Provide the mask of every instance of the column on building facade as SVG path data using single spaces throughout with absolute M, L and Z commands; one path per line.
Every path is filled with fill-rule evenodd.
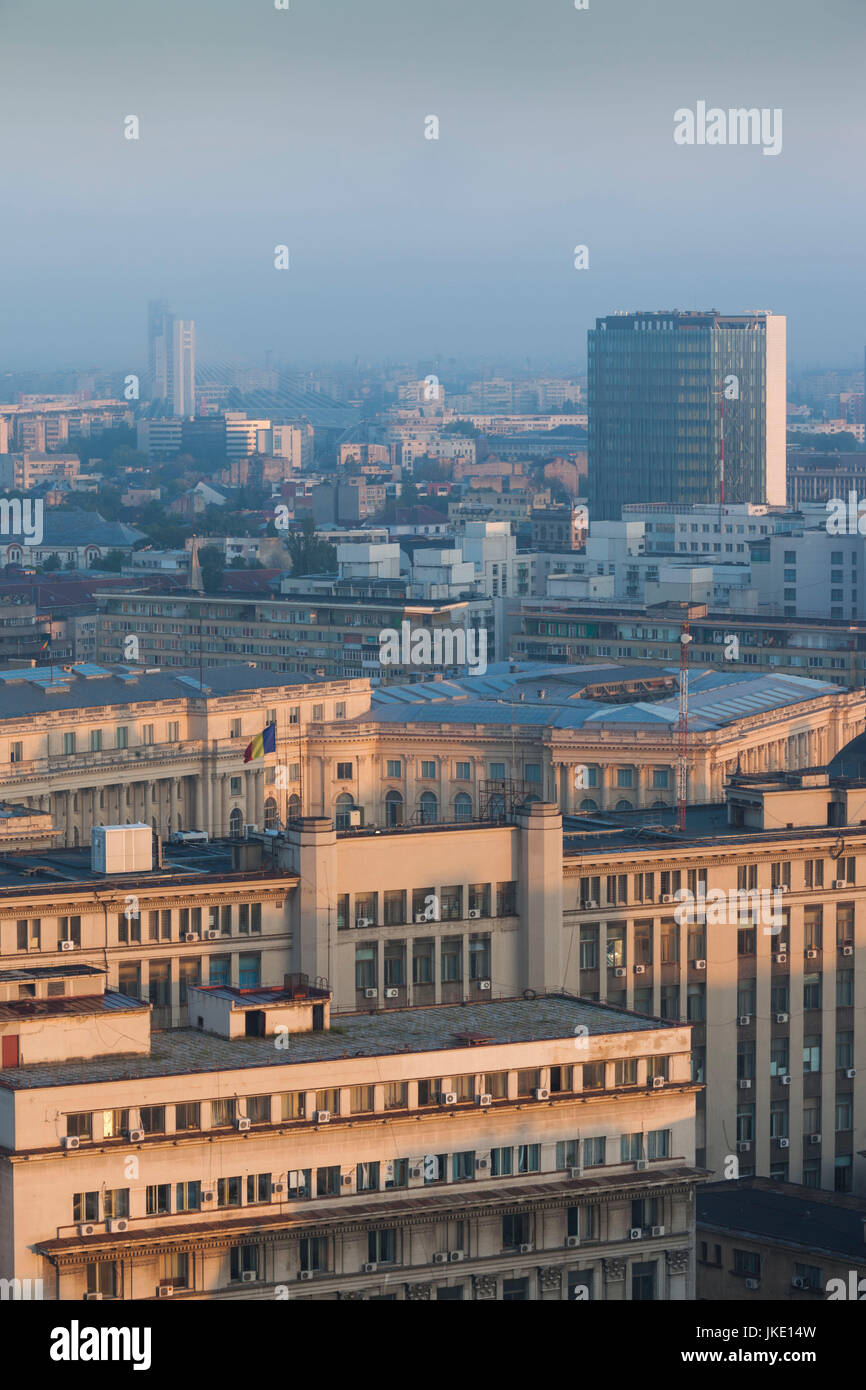
M 168 833 L 171 834 L 175 832 L 177 828 L 177 783 L 173 774 L 169 780 L 169 802 L 168 825 Z
M 254 790 L 254 814 L 253 819 L 261 832 L 264 828 L 265 777 L 264 769 L 258 769 L 255 775 Z

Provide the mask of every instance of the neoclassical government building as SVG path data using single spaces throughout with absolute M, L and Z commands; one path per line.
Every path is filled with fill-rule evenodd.
M 671 807 L 676 795 L 678 672 L 606 663 L 569 668 L 529 662 L 491 666 L 485 675 L 372 688 L 368 680 L 314 680 L 247 668 L 173 670 L 122 666 L 81 665 L 0 672 L 0 801 L 50 815 L 58 845 L 87 844 L 93 825 L 144 822 L 162 836 L 196 827 L 214 836 L 243 836 L 246 826 L 271 831 L 300 815 L 330 816 L 342 829 L 492 820 L 516 802 L 554 802 L 564 814 Z M 866 693 L 787 674 L 769 675 L 742 668 L 692 671 L 689 696 L 689 802 L 721 802 L 727 776 L 822 767 L 866 728 Z M 267 724 L 276 724 L 276 753 L 245 762 L 245 749 Z

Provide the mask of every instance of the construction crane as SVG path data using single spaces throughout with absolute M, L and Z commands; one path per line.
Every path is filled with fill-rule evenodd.
M 688 750 L 689 654 L 689 646 L 693 639 L 690 633 L 690 625 L 688 620 L 682 622 L 680 640 L 681 648 L 679 690 L 679 717 L 677 726 L 677 827 L 680 832 L 686 829 L 686 809 L 688 789 Z

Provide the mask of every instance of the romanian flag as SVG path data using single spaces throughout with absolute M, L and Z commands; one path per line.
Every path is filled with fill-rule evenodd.
M 245 763 L 263 757 L 266 753 L 276 753 L 276 724 L 268 724 L 262 733 L 258 734 L 245 749 L 244 758 Z

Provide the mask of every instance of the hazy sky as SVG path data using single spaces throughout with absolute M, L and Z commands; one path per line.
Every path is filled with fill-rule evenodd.
M 268 347 L 285 360 L 413 359 L 433 354 L 585 361 L 585 333 L 596 315 L 628 308 L 770 309 L 787 315 L 791 365 L 862 364 L 866 298 L 866 2 L 858 0 L 591 0 L 588 12 L 565 0 L 294 0 L 287 12 L 264 0 L 0 0 L 0 166 L 3 192 L 0 368 L 102 365 L 133 368 L 144 360 L 146 299 L 164 295 L 179 315 L 197 320 L 199 357 L 259 361 Z M 676 146 L 674 110 L 707 104 L 783 109 L 783 149 L 775 158 L 754 147 Z M 277 243 L 290 247 L 291 269 L 272 268 Z M 589 246 L 590 269 L 573 269 L 573 247 Z M 140 140 L 124 139 L 124 117 L 140 120 Z M 440 120 L 440 140 L 424 139 L 425 116 Z

